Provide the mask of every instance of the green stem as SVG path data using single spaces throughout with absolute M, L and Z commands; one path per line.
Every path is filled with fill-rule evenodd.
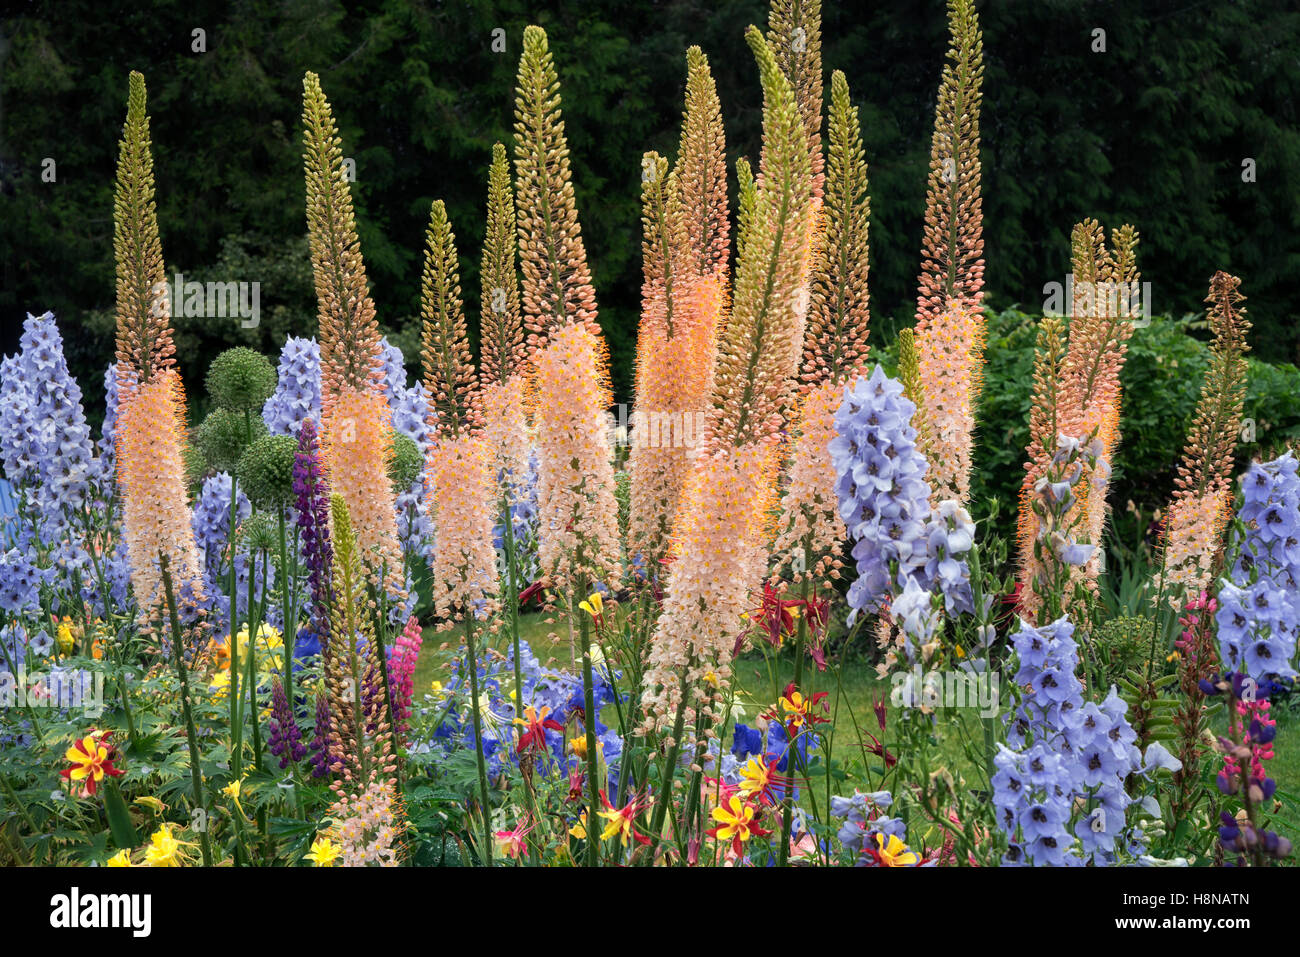
M 778 858 L 778 866 L 784 867 L 788 861 L 793 818 L 794 799 L 793 794 L 795 777 L 798 772 L 799 754 L 796 736 L 787 742 L 787 768 L 790 780 L 788 791 L 783 802 L 782 835 Z M 805 576 L 802 588 L 802 603 L 796 635 L 794 671 L 794 687 L 799 690 L 802 681 L 805 644 L 807 637 L 809 582 Z
M 200 754 L 197 742 L 197 735 L 192 710 L 188 678 L 182 647 L 183 640 L 178 616 L 168 558 L 164 553 L 160 553 L 160 568 L 171 626 L 173 656 L 180 685 L 183 717 L 185 722 L 191 769 L 192 798 L 195 808 L 204 809 L 204 793 Z M 205 826 L 199 830 L 202 856 L 205 866 L 211 867 L 213 863 L 207 827 Z
M 474 630 L 474 620 L 471 613 L 467 609 L 465 618 L 467 665 L 470 676 L 475 744 L 483 826 L 484 854 L 487 864 L 492 866 L 493 848 L 491 824 L 491 808 L 485 758 L 483 751 L 482 720 L 480 705 Z
M 522 714 L 523 705 L 520 654 L 520 639 L 518 597 L 515 561 L 515 547 L 512 515 L 510 511 L 507 493 L 503 486 L 501 501 L 501 511 L 503 526 L 503 539 L 506 555 L 505 582 L 505 605 L 509 617 L 513 647 L 513 665 L 515 692 L 514 711 L 516 716 Z
M 589 805 L 588 810 L 589 830 L 587 844 L 587 864 L 592 867 L 599 866 L 599 842 L 595 834 L 595 826 L 599 805 L 599 795 L 597 741 L 595 730 L 594 683 L 588 635 L 589 621 L 585 614 L 579 613 L 582 648 L 586 736 L 586 751 Z

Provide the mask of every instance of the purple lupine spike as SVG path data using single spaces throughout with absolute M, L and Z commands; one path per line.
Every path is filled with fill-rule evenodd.
M 278 678 L 273 680 L 272 695 L 272 713 L 269 723 L 269 732 L 268 746 L 271 754 L 280 758 L 279 766 L 282 770 L 287 768 L 291 762 L 296 764 L 306 756 L 307 750 L 282 683 Z
M 316 423 L 309 418 L 303 421 L 299 431 L 299 447 L 295 457 L 293 488 L 296 498 L 297 524 L 301 531 L 303 560 L 308 570 L 308 582 L 312 598 L 311 628 L 321 637 L 322 649 L 326 648 L 329 629 L 329 616 L 332 599 L 331 574 L 333 555 L 329 529 L 329 490 L 322 466 Z
M 325 695 L 318 695 L 316 701 L 314 736 L 310 744 L 312 770 L 310 775 L 314 778 L 323 778 L 330 774 L 332 761 L 329 748 L 330 722 L 328 703 Z

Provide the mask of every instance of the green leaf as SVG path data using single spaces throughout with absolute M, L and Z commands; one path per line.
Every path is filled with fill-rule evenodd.
M 140 842 L 132 823 L 128 807 L 116 782 L 110 779 L 104 791 L 104 805 L 114 842 L 119 848 L 132 849 Z

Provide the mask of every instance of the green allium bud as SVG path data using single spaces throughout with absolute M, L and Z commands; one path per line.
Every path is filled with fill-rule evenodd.
M 245 414 L 220 408 L 210 413 L 195 431 L 195 443 L 209 465 L 219 471 L 233 472 L 249 442 L 249 432 L 251 429 L 251 439 L 256 440 L 267 433 L 267 428 L 260 415 L 249 416 L 246 422 Z
M 424 460 L 416 442 L 404 434 L 394 433 L 394 455 L 389 468 L 389 475 L 392 482 L 395 494 L 400 494 L 410 489 L 412 485 L 420 479 L 424 466 Z
M 239 543 L 246 551 L 268 553 L 278 550 L 278 535 L 272 517 L 266 512 L 259 511 L 254 513 L 239 526 L 238 535 Z
M 264 435 L 248 446 L 240 457 L 236 469 L 236 477 L 240 486 L 253 504 L 260 508 L 275 508 L 285 506 L 293 497 L 293 471 L 298 442 L 293 436 Z
M 254 350 L 244 347 L 236 347 L 221 353 L 210 365 L 206 381 L 208 392 L 219 407 L 239 412 L 258 412 L 274 391 L 277 381 L 276 371 L 267 358 Z

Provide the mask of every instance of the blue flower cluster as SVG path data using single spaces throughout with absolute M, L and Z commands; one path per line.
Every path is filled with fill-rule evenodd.
M 910 423 L 916 406 L 903 395 L 903 384 L 888 377 L 878 365 L 867 380 L 861 378 L 847 391 L 835 418 L 836 435 L 829 447 L 837 478 L 838 510 L 854 542 L 852 553 L 859 575 L 849 588 L 850 625 L 860 611 L 877 612 L 888 599 L 895 601 L 895 614 L 911 644 L 926 642 L 938 626 L 938 617 L 927 607 L 936 588 L 950 614 L 973 611 L 968 565 L 963 556 L 973 547 L 974 526 L 966 512 L 955 502 L 947 502 L 933 515 L 929 502 L 931 489 L 924 479 L 928 464 L 916 444 L 916 432 Z
M 1216 619 L 1222 661 L 1227 669 L 1248 675 L 1257 682 L 1293 679 L 1298 675 L 1293 665 L 1300 631 L 1300 480 L 1297 460 L 1291 452 L 1266 464 L 1253 463 L 1241 480 L 1242 502 L 1238 515 L 1244 529 L 1230 579 L 1221 581 Z
M 896 838 L 900 841 L 906 842 L 906 824 L 901 818 L 882 816 L 881 812 L 888 809 L 893 803 L 892 794 L 887 791 L 866 793 L 856 791 L 851 797 L 833 796 L 830 803 L 830 816 L 834 819 L 844 819 L 837 832 L 837 837 L 845 850 L 858 855 L 856 866 L 867 866 L 873 861 L 867 850 L 877 846 L 877 834 Z
M 53 569 L 39 569 L 29 559 L 26 552 L 17 548 L 12 548 L 0 555 L 0 609 L 14 617 L 37 614 L 40 610 L 39 587 L 50 582 L 54 574 Z
M 319 423 L 321 412 L 321 363 L 319 346 L 315 339 L 288 337 L 280 354 L 276 389 L 263 406 L 262 415 L 269 432 L 274 435 L 297 436 L 299 428 L 305 419 L 310 418 Z
M 105 464 L 96 457 L 83 407 L 81 389 L 69 372 L 60 335 L 51 312 L 38 317 L 27 315 L 18 353 L 0 362 L 0 465 L 34 511 L 32 525 L 20 532 L 26 544 L 36 538 L 57 550 L 57 564 L 74 572 L 90 561 L 72 531 L 87 506 L 98 494 L 98 485 L 106 473 Z
M 1014 680 L 1026 693 L 1008 728 L 1008 742 L 1023 752 L 1006 751 L 999 759 L 994 798 L 1001 824 L 1012 841 L 1011 860 L 1042 865 L 1088 862 L 1099 864 L 1112 862 L 1119 847 L 1135 855 L 1143 852 L 1140 828 L 1126 828 L 1128 807 L 1134 802 L 1123 786 L 1129 775 L 1182 766 L 1160 743 L 1150 744 L 1144 759 L 1135 742 L 1137 737 L 1126 716 L 1127 706 L 1113 686 L 1103 703 L 1084 702 L 1082 685 L 1077 678 L 1078 654 L 1073 625 L 1065 618 L 1037 628 L 1022 620 L 1011 639 L 1020 663 Z M 1077 807 L 1087 808 L 1073 826 L 1082 856 L 1067 849 L 1074 841 L 1063 833 Z
M 536 578 L 539 569 L 537 555 L 539 519 L 538 500 L 538 461 L 535 447 L 530 453 L 526 472 L 520 477 L 510 476 L 509 488 L 510 502 L 509 510 L 512 520 L 515 558 L 519 587 L 527 586 Z M 494 546 L 498 554 L 504 556 L 505 540 L 505 523 L 498 518 L 493 530 Z M 498 477 L 499 482 L 505 482 L 507 475 L 504 469 Z
M 1030 864 L 1040 866 L 1082 865 L 1084 859 L 1073 851 L 1069 825 L 1072 814 L 1072 780 L 1064 757 L 1054 751 L 1042 740 L 1024 752 L 1015 752 L 1000 744 L 994 763 L 997 770 L 992 779 L 993 799 L 1000 825 L 1011 840 L 1002 862 L 1007 865 Z
M 482 748 L 490 774 L 495 775 L 518 762 L 517 743 L 524 730 L 514 719 L 523 716 L 523 709 L 531 705 L 539 715 L 543 707 L 549 708 L 548 718 L 566 726 L 566 732 L 545 729 L 546 747 L 553 767 L 564 773 L 586 765 L 564 743 L 585 732 L 585 723 L 574 715 L 583 712 L 585 699 L 582 676 L 545 668 L 525 641 L 520 641 L 520 666 L 523 705 L 517 712 L 512 701 L 514 686 L 513 651 L 502 658 L 495 657 L 479 666 L 480 716 L 483 728 Z M 431 738 L 413 745 L 412 755 L 436 751 L 446 754 L 475 744 L 469 676 L 459 670 L 438 694 L 426 695 L 418 711 L 425 720 L 438 721 Z M 617 730 L 600 722 L 599 711 L 613 700 L 616 692 L 609 672 L 599 666 L 593 671 L 598 747 L 608 770 L 607 790 L 611 796 L 618 793 L 619 762 L 624 743 Z

